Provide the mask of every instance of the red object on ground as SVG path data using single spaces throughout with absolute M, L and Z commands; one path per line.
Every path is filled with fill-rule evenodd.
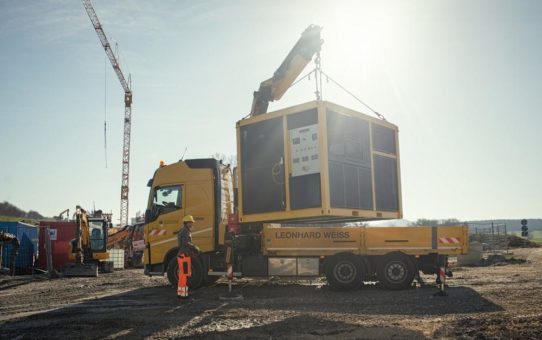
M 50 226 L 51 238 L 52 260 L 53 266 L 56 270 L 60 270 L 64 264 L 70 260 L 68 258 L 69 242 L 75 238 L 75 233 L 76 227 L 74 221 L 40 221 L 39 246 L 39 255 L 37 263 L 38 268 L 47 270 L 47 258 L 45 241 L 45 237 L 47 229 L 46 226 Z

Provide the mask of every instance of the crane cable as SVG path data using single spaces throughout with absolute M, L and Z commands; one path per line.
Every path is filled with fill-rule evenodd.
M 381 114 L 373 109 L 368 105 L 340 84 L 324 72 L 320 70 L 321 73 L 326 76 L 326 79 L 331 81 L 344 91 L 350 95 L 359 102 L 366 107 L 371 111 L 380 119 L 386 121 L 386 118 Z
M 320 57 L 319 52 L 315 61 L 316 67 L 310 71 L 302 77 L 290 85 L 289 89 L 294 86 L 304 79 L 308 77 L 310 81 L 310 76 L 313 72 L 315 74 L 316 88 L 316 92 L 317 100 L 322 100 L 322 75 L 324 75 L 327 81 L 330 81 L 336 85 L 363 105 L 376 115 L 380 120 L 387 121 L 385 117 L 381 114 L 373 109 L 363 101 L 339 83 L 332 78 L 326 73 L 321 69 L 320 61 Z
M 105 168 L 107 168 L 108 167 L 107 162 L 107 122 L 106 124 L 107 118 L 107 60 L 107 55 L 105 55 L 104 72 L 104 138 Z
M 339 83 L 332 78 L 326 73 L 321 69 L 320 61 L 320 57 L 319 52 L 315 61 L 316 67 L 290 85 L 289 88 L 291 88 L 299 83 L 307 77 L 310 81 L 310 76 L 313 72 L 315 75 L 316 89 L 315 93 L 318 101 L 322 99 L 322 75 L 325 75 L 328 83 L 331 79 L 331 83 L 332 82 L 367 108 L 372 112 L 380 119 L 384 121 L 388 120 L 380 113 L 373 109 L 367 104 Z M 250 117 L 250 114 L 242 118 L 244 119 Z M 318 73 L 321 75 L 318 78 Z

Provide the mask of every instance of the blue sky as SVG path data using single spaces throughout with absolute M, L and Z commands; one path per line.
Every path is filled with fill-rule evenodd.
M 542 172 L 541 139 L 542 117 L 542 3 L 538 1 L 245 1 L 93 1 L 94 7 L 110 41 L 118 42 L 123 70 L 132 75 L 134 93 L 130 179 L 130 216 L 145 209 L 148 192 L 146 184 L 161 160 L 175 163 L 187 147 L 186 158 L 208 157 L 216 153 L 235 155 L 235 123 L 249 112 L 253 94 L 261 81 L 270 77 L 308 24 L 323 25 L 322 67 L 327 73 L 399 127 L 404 217 L 477 219 L 542 217 Z M 123 93 L 81 3 L 77 1 L 20 1 L 0 0 L 0 201 L 6 200 L 25 210 L 34 209 L 49 217 L 77 204 L 112 211 L 115 219 L 119 219 L 123 112 Z M 270 106 L 270 111 L 315 99 L 313 82 L 303 81 Z M 324 85 L 324 99 L 370 114 L 366 108 L 332 84 Z M 105 163 L 103 120 L 107 120 L 107 169 Z

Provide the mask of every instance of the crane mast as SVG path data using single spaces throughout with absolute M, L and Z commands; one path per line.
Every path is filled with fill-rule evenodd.
M 90 0 L 82 0 L 83 5 L 89 17 L 101 43 L 121 84 L 124 91 L 124 101 L 125 105 L 124 124 L 122 164 L 121 200 L 120 215 L 120 225 L 124 226 L 128 224 L 128 204 L 129 182 L 129 170 L 130 148 L 131 118 L 131 109 L 132 99 L 131 82 L 124 77 L 117 58 L 114 53 L 107 38 Z

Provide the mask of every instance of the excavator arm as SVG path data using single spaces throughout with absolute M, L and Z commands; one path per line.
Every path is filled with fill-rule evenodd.
M 91 258 L 90 249 L 90 236 L 88 216 L 87 212 L 79 206 L 77 206 L 75 215 L 76 231 L 76 236 L 72 252 L 74 252 L 75 256 L 76 262 L 81 263 L 85 262 Z
M 280 99 L 303 70 L 315 54 L 320 51 L 323 42 L 320 37 L 322 27 L 314 25 L 310 25 L 303 33 L 292 49 L 279 67 L 275 72 L 272 78 L 266 80 L 261 83 L 258 91 L 255 91 L 250 116 L 253 116 L 266 113 L 268 108 L 269 102 Z
M 123 248 L 123 244 L 127 241 L 126 240 L 130 238 L 133 232 L 133 226 L 127 225 L 120 230 L 116 232 L 109 235 L 108 236 L 107 243 L 107 247 L 108 249 L 112 248 L 116 246 Z

